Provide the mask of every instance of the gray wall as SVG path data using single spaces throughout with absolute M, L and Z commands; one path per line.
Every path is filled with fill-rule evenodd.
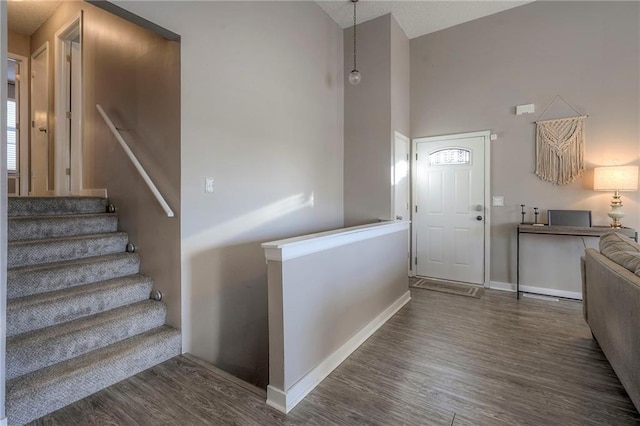
M 37 49 L 44 41 L 49 40 L 50 70 L 54 70 L 55 34 L 59 28 L 72 20 L 83 9 L 83 119 L 83 185 L 84 189 L 107 188 L 109 198 L 117 207 L 120 220 L 119 228 L 127 232 L 142 258 L 141 271 L 154 279 L 154 288 L 162 291 L 168 307 L 168 323 L 177 327 L 181 325 L 180 256 L 180 65 L 180 47 L 178 42 L 168 41 L 149 31 L 84 2 L 66 1 L 56 11 L 31 37 L 31 49 Z M 177 216 L 167 217 L 96 111 L 95 104 L 100 103 L 118 127 L 124 129 L 123 136 Z M 54 76 L 50 74 L 50 133 L 53 137 L 55 94 Z
M 345 226 L 351 226 L 391 218 L 393 214 L 391 176 L 394 130 L 409 137 L 409 41 L 393 16 L 389 14 L 357 25 L 357 66 L 362 75 L 362 81 L 358 86 L 351 86 L 345 78 L 345 111 L 344 188 Z M 353 27 L 344 30 L 344 71 L 346 77 L 353 67 Z
M 391 108 L 390 98 L 391 86 L 391 15 L 386 15 L 357 25 L 357 67 L 363 77 L 359 85 L 353 87 L 346 78 L 353 67 L 353 27 L 344 30 L 344 71 L 345 75 L 344 88 L 344 204 L 345 226 L 352 226 L 375 221 L 379 218 L 389 218 L 391 214 L 390 192 L 391 186 L 389 166 L 390 162 L 390 150 Z
M 639 101 L 640 4 L 636 2 L 536 2 L 411 40 L 411 137 L 420 137 L 489 129 L 498 134 L 499 140 L 492 142 L 492 194 L 505 196 L 505 207 L 492 208 L 491 251 L 491 280 L 515 283 L 515 224 L 520 221 L 519 204 L 546 209 L 585 209 L 593 211 L 595 225 L 606 225 L 610 221 L 606 214 L 612 194 L 592 192 L 592 168 L 599 165 L 638 164 L 640 156 Z M 588 171 L 585 176 L 566 186 L 554 186 L 535 177 L 535 120 L 558 93 L 590 117 L 586 121 L 586 164 Z M 622 224 L 636 228 L 640 226 L 639 197 L 637 193 L 623 193 L 626 215 Z M 517 104 L 536 104 L 536 114 L 516 116 L 513 109 Z M 572 115 L 568 108 L 554 107 L 544 118 Z M 561 251 L 558 258 L 574 263 L 579 251 L 564 259 Z M 553 247 L 552 243 L 539 247 L 542 251 Z
M 117 4 L 181 35 L 182 89 L 181 159 L 182 163 L 182 261 L 184 350 L 209 361 L 245 380 L 266 387 L 268 376 L 267 287 L 266 268 L 260 242 L 343 226 L 343 114 L 342 31 L 314 2 L 134 2 L 124 1 Z M 215 193 L 204 194 L 204 181 L 207 176 L 215 178 Z
M 391 72 L 390 76 L 391 80 L 391 142 L 394 138 L 394 131 L 397 131 L 407 137 L 410 137 L 410 42 L 406 35 L 393 16 L 390 17 L 391 51 Z

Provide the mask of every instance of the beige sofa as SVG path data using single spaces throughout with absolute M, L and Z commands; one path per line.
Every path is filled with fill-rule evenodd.
M 600 252 L 593 249 L 587 249 L 582 260 L 583 292 L 584 316 L 594 336 L 637 409 L 640 411 L 640 246 L 627 237 L 611 232 L 602 236 L 600 240 Z

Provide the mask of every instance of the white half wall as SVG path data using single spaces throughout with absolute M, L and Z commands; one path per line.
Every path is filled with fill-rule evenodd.
M 269 380 L 267 403 L 281 411 L 288 412 L 394 314 L 410 300 L 406 263 L 409 222 L 384 222 L 263 244 L 268 262 L 269 326 Z
M 206 360 L 246 381 L 266 388 L 268 373 L 267 278 L 261 242 L 343 226 L 343 58 L 342 29 L 314 2 L 140 2 L 116 1 L 118 5 L 174 32 L 181 36 L 181 144 L 182 331 L 184 350 Z M 214 193 L 204 193 L 205 176 L 215 180 Z

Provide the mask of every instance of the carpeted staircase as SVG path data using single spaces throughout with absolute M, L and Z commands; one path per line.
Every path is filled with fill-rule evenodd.
M 175 356 L 181 353 L 181 339 L 179 331 L 165 325 L 166 307 L 164 303 L 149 299 L 154 281 L 139 273 L 140 259 L 138 254 L 124 251 L 129 240 L 126 233 L 117 231 L 118 220 L 115 214 L 107 213 L 107 199 L 92 197 L 9 198 L 8 209 L 7 338 L 6 369 L 7 381 L 6 408 L 9 425 L 20 425 L 38 418 Z

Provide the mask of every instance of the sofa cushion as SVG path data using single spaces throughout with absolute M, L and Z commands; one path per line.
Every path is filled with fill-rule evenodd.
M 599 244 L 600 252 L 612 261 L 640 276 L 640 245 L 631 239 L 615 232 L 610 232 L 601 236 Z

